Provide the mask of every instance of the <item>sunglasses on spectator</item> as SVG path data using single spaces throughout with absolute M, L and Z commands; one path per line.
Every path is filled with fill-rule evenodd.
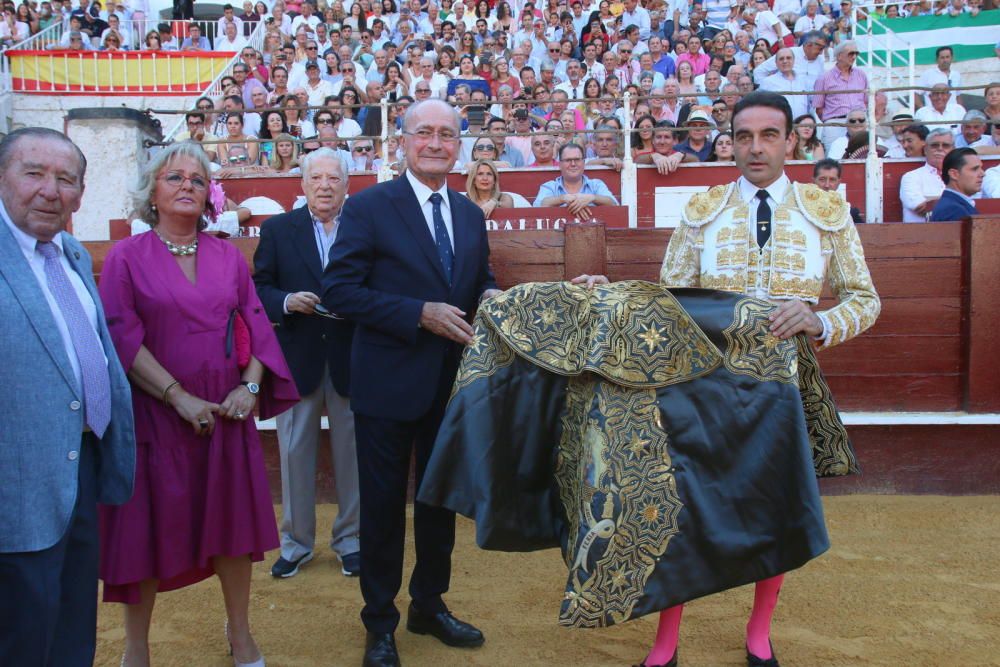
M 371 152 L 374 148 L 371 146 L 357 146 L 353 148 L 354 152 L 367 153 Z
M 350 67 L 345 67 L 340 69 L 341 74 L 342 73 L 352 73 L 354 72 L 354 68 Z
M 848 124 L 863 124 L 866 122 L 865 119 L 860 119 L 854 118 L 856 119 L 849 119 L 847 120 Z
M 476 146 L 474 150 L 479 151 L 494 151 L 497 149 L 491 144 L 485 144 Z
M 318 125 L 333 125 L 334 123 L 333 119 L 327 118 L 320 118 L 322 119 L 317 119 L 315 124 Z

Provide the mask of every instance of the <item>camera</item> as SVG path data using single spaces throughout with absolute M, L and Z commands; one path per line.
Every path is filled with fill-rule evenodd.
M 481 126 L 485 121 L 486 111 L 486 107 L 480 106 L 471 106 L 467 108 L 467 117 L 469 125 Z

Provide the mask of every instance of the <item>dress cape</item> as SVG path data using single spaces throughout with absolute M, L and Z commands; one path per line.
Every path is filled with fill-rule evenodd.
M 446 507 L 476 520 L 477 542 L 484 549 L 519 552 L 560 546 L 568 571 L 559 624 L 580 627 L 608 626 L 799 567 L 829 548 L 816 477 L 858 472 L 855 456 L 809 342 L 802 337 L 781 341 L 767 331 L 773 304 L 737 294 L 703 289 L 669 289 L 647 282 L 628 281 L 587 289 L 565 283 L 523 284 L 482 305 L 476 318 L 473 343 L 466 349 L 449 404 L 418 495 L 420 502 Z

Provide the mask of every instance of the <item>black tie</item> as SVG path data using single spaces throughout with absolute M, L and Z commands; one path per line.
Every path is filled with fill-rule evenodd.
M 433 218 L 437 250 L 449 285 L 452 283 L 452 276 L 454 260 L 454 253 L 451 244 L 451 240 L 446 227 L 442 213 L 441 204 L 443 199 L 440 193 L 435 192 L 430 197 L 433 207 Z
M 765 190 L 759 190 L 756 195 L 760 202 L 757 208 L 757 244 L 762 249 L 769 239 L 771 232 L 771 221 L 772 211 L 767 201 L 769 193 Z

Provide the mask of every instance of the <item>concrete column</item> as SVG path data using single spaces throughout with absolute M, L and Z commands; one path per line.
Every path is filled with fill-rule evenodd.
M 132 209 L 130 190 L 151 155 L 145 141 L 161 141 L 162 135 L 159 121 L 142 112 L 127 108 L 81 108 L 70 110 L 66 116 L 66 135 L 83 150 L 88 162 L 84 194 L 80 210 L 72 218 L 72 233 L 76 238 L 86 241 L 109 240 L 109 219 L 126 218 Z

